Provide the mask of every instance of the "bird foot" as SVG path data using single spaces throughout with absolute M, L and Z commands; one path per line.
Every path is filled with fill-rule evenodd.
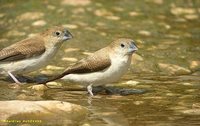
M 94 96 L 92 90 L 92 84 L 91 84 L 87 86 L 87 90 L 91 97 L 93 97 Z

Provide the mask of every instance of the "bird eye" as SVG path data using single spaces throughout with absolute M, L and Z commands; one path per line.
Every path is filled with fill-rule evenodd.
M 61 33 L 58 31 L 54 33 L 57 35 L 58 37 Z
M 124 48 L 126 46 L 123 44 L 121 44 L 121 47 Z

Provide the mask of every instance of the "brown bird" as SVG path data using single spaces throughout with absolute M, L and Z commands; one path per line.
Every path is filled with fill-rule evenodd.
M 20 83 L 13 74 L 21 74 L 31 72 L 41 68 L 42 67 L 46 66 L 56 53 L 59 49 L 63 42 L 72 38 L 72 35 L 66 28 L 55 26 L 51 28 L 41 33 L 40 33 L 33 37 L 25 39 L 5 48 L 3 48 L 0 52 L 0 75 L 9 75 L 15 82 L 19 84 Z
M 110 44 L 110 45 L 95 52 L 93 54 L 86 58 L 79 61 L 79 62 L 72 66 L 67 68 L 63 73 L 50 79 L 45 82 L 44 81 L 45 85 L 47 82 L 62 78 L 63 80 L 67 80 L 76 82 L 87 85 L 87 89 L 91 96 L 93 96 L 92 89 L 92 85 L 102 85 L 110 83 L 115 82 L 120 79 L 120 78 L 128 69 L 130 65 L 132 56 L 133 53 L 138 50 L 133 40 L 131 39 L 122 38 L 116 40 Z

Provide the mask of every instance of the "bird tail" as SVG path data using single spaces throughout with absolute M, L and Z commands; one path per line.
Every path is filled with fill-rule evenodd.
M 49 82 L 54 81 L 63 77 L 71 73 L 69 72 L 71 71 L 67 70 L 61 74 L 54 76 L 53 76 L 46 80 L 38 82 L 40 83 L 38 84 L 45 84 Z
M 61 78 L 65 76 L 64 74 L 60 74 L 60 75 L 50 77 L 49 79 L 39 82 L 39 84 L 45 84 L 49 82 L 54 81 Z

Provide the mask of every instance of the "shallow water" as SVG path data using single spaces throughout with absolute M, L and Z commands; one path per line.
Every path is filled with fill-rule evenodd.
M 28 100 L 59 100 L 73 103 L 81 105 L 86 107 L 89 111 L 88 117 L 82 121 L 80 125 L 85 124 L 101 126 L 112 126 L 145 125 L 158 125 L 158 126 L 162 125 L 166 126 L 170 125 L 200 125 L 199 111 L 200 103 L 200 99 L 199 95 L 200 87 L 199 83 L 200 79 L 198 76 L 179 76 L 175 77 L 147 75 L 143 77 L 139 76 L 126 76 L 126 80 L 128 77 L 129 79 L 133 78 L 139 83 L 135 85 L 129 85 L 129 88 L 140 90 L 146 90 L 146 92 L 142 94 L 138 94 L 125 96 L 115 95 L 98 94 L 91 98 L 89 96 L 86 91 L 69 91 L 65 90 L 72 84 L 66 84 L 66 89 L 50 89 L 44 92 L 44 93 L 27 90 L 27 86 L 25 86 L 21 89 L 18 90 L 10 89 L 5 85 L 1 89 L 6 92 L 1 92 L 1 100 L 23 99 Z M 116 87 L 120 87 L 121 82 L 117 84 L 116 83 Z
M 46 92 L 50 99 L 62 100 L 82 105 L 87 107 L 91 112 L 88 117 L 85 123 L 89 123 L 91 125 L 109 125 L 113 126 L 120 125 L 118 126 L 139 125 L 187 125 L 199 125 L 200 123 L 199 113 L 197 112 L 199 108 L 194 107 L 199 105 L 200 98 L 198 92 L 200 91 L 199 87 L 200 87 L 199 83 L 200 79 L 195 76 L 189 76 L 189 77 L 194 79 L 192 80 L 182 80 L 188 76 L 173 77 L 159 76 L 137 77 L 136 75 L 135 80 L 141 83 L 131 87 L 139 90 L 144 89 L 148 91 L 143 94 L 137 94 L 128 96 L 112 95 L 97 95 L 91 100 L 91 104 L 87 102 L 90 101 L 86 92 L 74 92 L 58 90 L 50 90 Z
M 192 66 L 193 61 L 200 61 L 199 51 L 200 53 L 200 1 L 194 0 L 182 0 L 176 1 L 170 0 L 166 1 L 162 0 L 143 0 L 139 1 L 129 0 L 118 1 L 112 0 L 94 0 L 96 1 L 85 0 L 74 2 L 71 0 L 63 0 L 59 1 L 49 0 L 41 1 L 30 0 L 12 1 L 0 1 L 0 49 L 11 44 L 41 31 L 53 25 L 62 25 L 67 26 L 75 38 L 65 43 L 50 64 L 52 65 L 29 74 L 30 77 L 55 74 L 61 72 L 69 65 L 106 45 L 118 37 L 128 37 L 135 40 L 139 48 L 138 54 L 143 60 L 137 60 L 132 64 L 130 69 L 115 86 L 115 87 L 145 90 L 145 93 L 125 96 L 98 94 L 91 100 L 85 91 L 68 91 L 60 89 L 52 90 L 41 92 L 30 91 L 27 87 L 32 84 L 25 85 L 20 89 L 11 89 L 7 87 L 11 83 L 0 76 L 0 100 L 12 100 L 16 99 L 35 100 L 47 100 L 51 99 L 65 101 L 75 103 L 87 107 L 90 112 L 86 120 L 83 120 L 80 125 L 111 126 L 130 126 L 134 125 L 139 126 L 146 125 L 150 126 L 193 125 L 200 125 L 200 93 L 200 65 Z M 173 74 L 160 68 L 159 63 L 172 64 L 183 67 L 189 71 L 187 74 Z M 67 87 L 74 87 L 73 83 L 59 82 Z M 26 12 L 37 12 L 29 14 Z M 24 14 L 28 15 L 27 18 Z

